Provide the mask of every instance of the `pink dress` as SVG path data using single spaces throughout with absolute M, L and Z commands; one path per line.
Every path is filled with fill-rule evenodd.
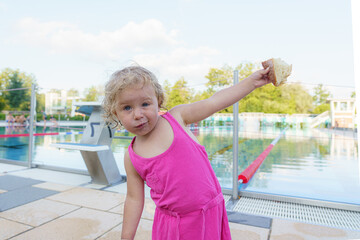
M 182 240 L 226 240 L 231 238 L 224 200 L 219 183 L 209 161 L 204 147 L 193 140 L 185 131 L 170 113 L 162 115 L 171 125 L 174 133 L 174 138 L 172 143 L 168 150 L 157 156 L 150 158 L 144 158 L 136 154 L 132 148 L 135 137 L 128 149 L 131 161 L 137 171 L 142 178 L 151 189 L 150 194 L 157 207 L 155 211 L 152 234 L 152 239 L 157 240 L 173 239 Z

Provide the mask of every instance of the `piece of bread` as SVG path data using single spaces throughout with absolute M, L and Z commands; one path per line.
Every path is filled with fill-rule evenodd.
M 265 69 L 270 66 L 270 70 L 268 74 L 269 79 L 271 80 L 274 86 L 279 86 L 283 84 L 287 81 L 287 77 L 290 76 L 292 69 L 292 65 L 290 65 L 285 62 L 279 58 L 272 58 L 263 62 L 262 61 L 262 65 Z

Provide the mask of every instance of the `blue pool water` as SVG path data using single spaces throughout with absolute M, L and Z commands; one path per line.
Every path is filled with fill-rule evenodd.
M 289 129 L 275 146 L 244 191 L 252 191 L 272 194 L 276 194 L 356 204 L 360 204 L 360 170 L 357 152 L 357 141 L 354 137 L 321 130 L 309 130 Z M 36 164 L 86 170 L 86 167 L 78 150 L 61 150 L 51 147 L 50 144 L 61 142 L 80 142 L 82 135 L 77 133 L 82 129 L 47 128 L 45 131 L 41 128 L 37 128 L 37 132 L 72 132 L 72 134 L 56 136 L 41 136 L 35 137 L 35 145 L 33 151 L 33 162 Z M 232 127 L 214 127 L 212 128 L 201 128 L 193 130 L 202 145 L 206 147 L 211 163 L 223 188 L 232 188 Z M 277 128 L 268 128 L 248 130 L 240 128 L 239 137 L 239 173 L 247 167 L 272 141 L 282 130 Z M 0 138 L 0 158 L 10 160 L 26 162 L 28 157 L 28 137 L 19 137 L 17 138 Z M 116 161 L 121 174 L 125 174 L 123 163 L 123 154 L 131 140 L 114 139 L 112 146 Z M 1 127 L 0 134 L 13 134 L 26 133 L 27 129 L 12 129 Z

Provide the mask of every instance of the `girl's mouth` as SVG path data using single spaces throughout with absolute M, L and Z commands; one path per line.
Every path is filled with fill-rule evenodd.
M 146 123 L 147 122 L 140 124 L 134 127 L 137 128 L 142 128 Z

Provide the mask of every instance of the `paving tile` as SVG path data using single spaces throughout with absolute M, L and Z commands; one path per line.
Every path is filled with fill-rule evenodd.
M 151 240 L 152 228 L 153 222 L 149 220 L 141 219 L 139 223 L 139 224 L 134 240 Z M 120 224 L 110 231 L 98 239 L 99 240 L 118 240 L 121 238 L 121 234 L 122 224 Z
M 106 185 L 99 184 L 91 183 L 92 184 L 82 185 L 82 187 L 94 189 L 101 189 L 106 187 Z
M 42 181 L 36 180 L 29 178 L 25 178 L 16 176 L 8 175 L 3 175 L 5 176 L 0 176 L 0 189 L 7 190 L 9 191 L 36 184 L 42 183 Z
M 143 212 L 141 218 L 145 219 L 152 220 L 154 219 L 155 211 L 156 206 L 152 199 L 148 198 L 145 198 L 145 200 Z M 123 214 L 124 208 L 124 204 L 121 204 L 110 210 L 108 211 L 120 214 L 124 215 Z
M 268 238 L 269 233 L 269 229 L 256 227 L 252 226 L 239 224 L 230 222 L 229 224 L 232 238 L 232 240 L 244 240 L 242 239 L 251 240 L 267 240 Z
M 61 193 L 52 196 L 48 198 L 48 199 L 62 202 L 94 209 L 103 210 L 108 210 L 113 208 L 118 205 L 122 204 L 125 200 L 125 196 L 120 194 L 92 189 L 84 188 L 77 187 Z
M 153 221 L 148 220 L 144 219 L 141 219 L 139 223 L 139 225 L 136 234 L 135 239 L 138 240 L 149 240 L 151 239 L 151 235 L 152 231 Z
M 32 186 L 35 187 L 51 190 L 52 190 L 60 192 L 68 190 L 72 188 L 74 188 L 74 186 L 61 184 L 48 182 L 37 184 Z
M 127 192 L 127 184 L 125 183 L 121 183 L 116 185 L 108 187 L 103 190 L 108 191 L 124 194 L 128 193 Z M 151 197 L 150 192 L 151 189 L 145 184 L 144 187 L 145 196 L 146 198 L 150 198 Z
M 22 170 L 27 169 L 27 167 L 16 165 L 1 163 L 0 164 L 0 171 L 1 175 L 3 173 L 7 173 L 9 172 Z
M 108 187 L 103 190 L 108 191 L 119 193 L 126 194 L 127 192 L 127 183 L 119 183 L 121 184 L 117 184 L 113 186 Z
M 40 226 L 16 237 L 11 240 L 45 240 L 49 239 L 54 240 L 62 240 L 71 239 L 75 240 L 84 239 L 95 239 L 99 237 L 121 223 L 122 219 L 121 215 L 116 214 L 107 212 L 84 208 L 81 208 L 77 210 L 55 220 Z
M 117 240 L 121 239 L 121 236 L 122 224 L 120 224 L 114 228 L 96 240 Z
M 28 230 L 32 228 L 31 226 L 27 226 L 20 223 L 18 223 L 4 219 L 0 218 L 0 238 L 3 239 L 7 239 L 23 232 Z
M 115 213 L 123 215 L 124 209 L 124 203 L 121 204 L 109 210 L 109 212 Z
M 241 224 L 248 225 L 256 227 L 266 228 L 270 229 L 272 219 L 267 217 L 253 215 L 249 214 L 241 213 L 237 212 L 227 211 L 228 218 L 229 222 L 237 223 Z
M 271 235 L 269 240 L 285 240 L 289 239 L 294 240 L 310 240 L 325 239 L 329 240 L 333 239 L 335 240 L 360 239 L 360 232 L 327 227 L 325 226 L 316 225 L 298 222 L 281 219 L 273 219 Z
M 0 217 L 22 223 L 32 226 L 38 226 L 73 211 L 79 208 L 78 206 L 71 205 L 63 203 L 43 199 L 37 201 L 18 207 L 8 210 L 4 212 L 0 212 Z
M 58 192 L 51 190 L 43 189 L 30 186 L 29 186 L 17 189 L 0 194 L 0 212 L 3 211 L 23 205 L 49 196 L 58 193 Z
M 153 200 L 149 198 L 145 198 L 145 200 L 143 212 L 141 218 L 147 219 L 149 220 L 153 220 L 154 218 L 156 206 Z
M 36 168 L 31 168 L 33 169 L 26 169 L 26 170 L 9 173 L 8 175 L 20 176 L 21 177 L 31 178 L 44 181 L 46 182 L 50 182 L 75 186 L 77 186 L 91 182 L 91 177 L 86 175 L 77 174 L 69 173 L 62 172 Z

